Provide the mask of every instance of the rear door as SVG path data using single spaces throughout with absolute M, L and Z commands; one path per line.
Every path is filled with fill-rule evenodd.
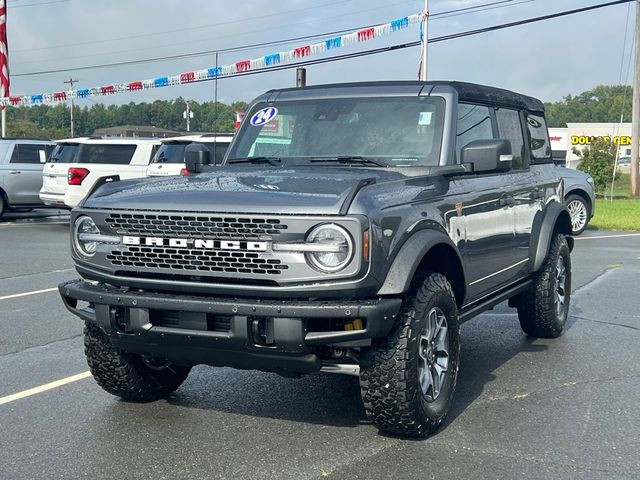
M 536 214 L 542 210 L 544 194 L 544 189 L 539 185 L 541 181 L 535 178 L 530 167 L 530 149 L 525 147 L 525 138 L 529 137 L 528 132 L 524 125 L 526 116 L 524 112 L 506 108 L 497 108 L 495 112 L 500 138 L 507 139 L 511 142 L 513 155 L 512 170 L 505 177 L 505 189 L 509 190 L 513 198 L 515 246 L 513 262 L 518 264 L 513 273 L 517 276 L 525 275 L 529 268 L 529 250 L 532 232 L 532 228 Z M 542 149 L 546 143 L 550 153 L 550 145 L 548 140 L 542 142 Z M 538 137 L 542 136 L 538 133 L 533 134 Z M 546 137 L 546 124 L 544 128 Z
M 42 186 L 42 172 L 43 166 L 46 161 L 48 150 L 50 150 L 46 144 L 22 143 L 16 142 L 13 146 L 5 179 L 5 188 L 10 204 L 40 204 L 39 193 Z
M 450 228 L 464 240 L 459 244 L 468 279 L 468 300 L 476 300 L 487 292 L 509 282 L 513 276 L 515 247 L 514 213 L 512 192 L 505 187 L 509 173 L 482 173 L 455 177 L 451 183 L 450 187 L 456 201 L 455 209 L 450 216 Z M 460 159 L 462 148 L 473 140 L 499 139 L 493 108 L 480 105 L 460 104 L 458 108 L 457 131 L 457 158 Z

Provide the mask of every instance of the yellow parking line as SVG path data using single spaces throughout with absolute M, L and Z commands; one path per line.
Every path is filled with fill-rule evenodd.
M 33 291 L 15 294 L 8 295 L 0 297 L 0 301 L 5 300 L 27 296 L 43 293 L 53 292 L 54 291 L 58 290 L 58 287 L 53 287 L 55 288 L 51 288 Z
M 90 371 L 87 371 L 71 376 L 49 383 L 7 396 L 0 397 L 0 405 L 6 404 L 18 400 L 34 395 L 59 387 L 71 383 L 90 377 L 91 375 Z

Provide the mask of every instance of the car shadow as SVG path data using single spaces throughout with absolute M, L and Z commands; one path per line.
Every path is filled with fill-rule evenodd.
M 358 377 L 327 374 L 308 375 L 297 379 L 284 377 L 274 374 L 255 371 L 240 371 L 227 368 L 218 368 L 198 367 L 193 370 L 186 384 L 167 399 L 170 404 L 183 407 L 218 411 L 231 414 L 260 417 L 331 426 L 352 427 L 367 423 L 364 409 L 360 400 L 360 391 Z
M 197 367 L 193 370 L 186 384 L 167 400 L 170 404 L 189 408 L 212 410 L 227 413 L 341 427 L 354 427 L 370 423 L 367 419 L 362 405 L 358 378 L 349 376 L 324 374 L 310 375 L 297 379 L 286 378 L 273 374 L 251 371 L 240 371 L 224 368 Z M 514 357 L 523 353 L 543 354 L 549 347 L 522 333 L 514 310 L 508 308 L 505 312 L 487 313 L 462 326 L 461 337 L 462 344 L 460 369 L 455 398 L 445 426 L 451 423 L 473 403 L 484 391 L 487 385 L 497 378 L 496 371 Z

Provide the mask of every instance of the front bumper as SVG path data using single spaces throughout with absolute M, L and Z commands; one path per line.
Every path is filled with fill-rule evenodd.
M 370 339 L 384 337 L 390 330 L 401 306 L 401 298 L 391 298 L 345 301 L 236 299 L 143 292 L 87 282 L 81 279 L 60 284 L 59 290 L 67 310 L 86 321 L 96 323 L 108 334 L 114 346 L 128 352 L 152 355 L 168 359 L 177 364 L 189 365 L 202 364 L 271 371 L 287 375 L 319 371 L 323 363 L 317 353 L 320 346 L 365 346 Z M 362 324 L 362 330 L 334 329 L 335 325 L 351 324 L 357 318 Z M 88 307 L 80 308 L 78 301 L 88 302 Z

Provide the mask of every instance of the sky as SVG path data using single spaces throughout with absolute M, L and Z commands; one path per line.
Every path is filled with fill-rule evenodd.
M 175 74 L 215 66 L 214 53 L 190 58 L 104 68 L 25 76 L 20 74 L 218 50 L 383 23 L 422 11 L 424 0 L 109 0 L 8 0 L 7 24 L 12 95 L 45 93 L 68 89 L 63 82 L 71 77 L 79 81 L 73 88 L 93 87 Z M 569 94 L 575 95 L 601 84 L 619 84 L 622 65 L 622 81 L 629 84 L 628 69 L 635 11 L 633 2 L 538 23 L 432 44 L 429 48 L 428 76 L 430 80 L 456 80 L 480 83 L 509 89 L 548 101 L 556 101 Z M 392 52 L 307 67 L 307 84 L 379 80 L 415 80 L 418 74 L 419 48 L 409 48 Z M 477 9 L 451 16 L 432 17 L 429 28 L 430 38 L 600 3 L 607 0 L 512 0 L 485 10 Z M 218 99 L 226 103 L 251 100 L 268 89 L 295 86 L 295 69 L 218 80 Z M 97 103 L 116 104 L 182 97 L 200 102 L 214 100 L 214 81 L 78 100 L 81 107 Z M 307 41 L 218 54 L 219 65 L 225 65 L 304 45 Z M 407 30 L 367 42 L 362 48 L 374 48 L 419 40 L 419 27 L 414 24 Z M 430 0 L 430 14 L 491 3 L 497 0 Z M 342 53 L 358 51 L 358 45 L 336 50 Z

